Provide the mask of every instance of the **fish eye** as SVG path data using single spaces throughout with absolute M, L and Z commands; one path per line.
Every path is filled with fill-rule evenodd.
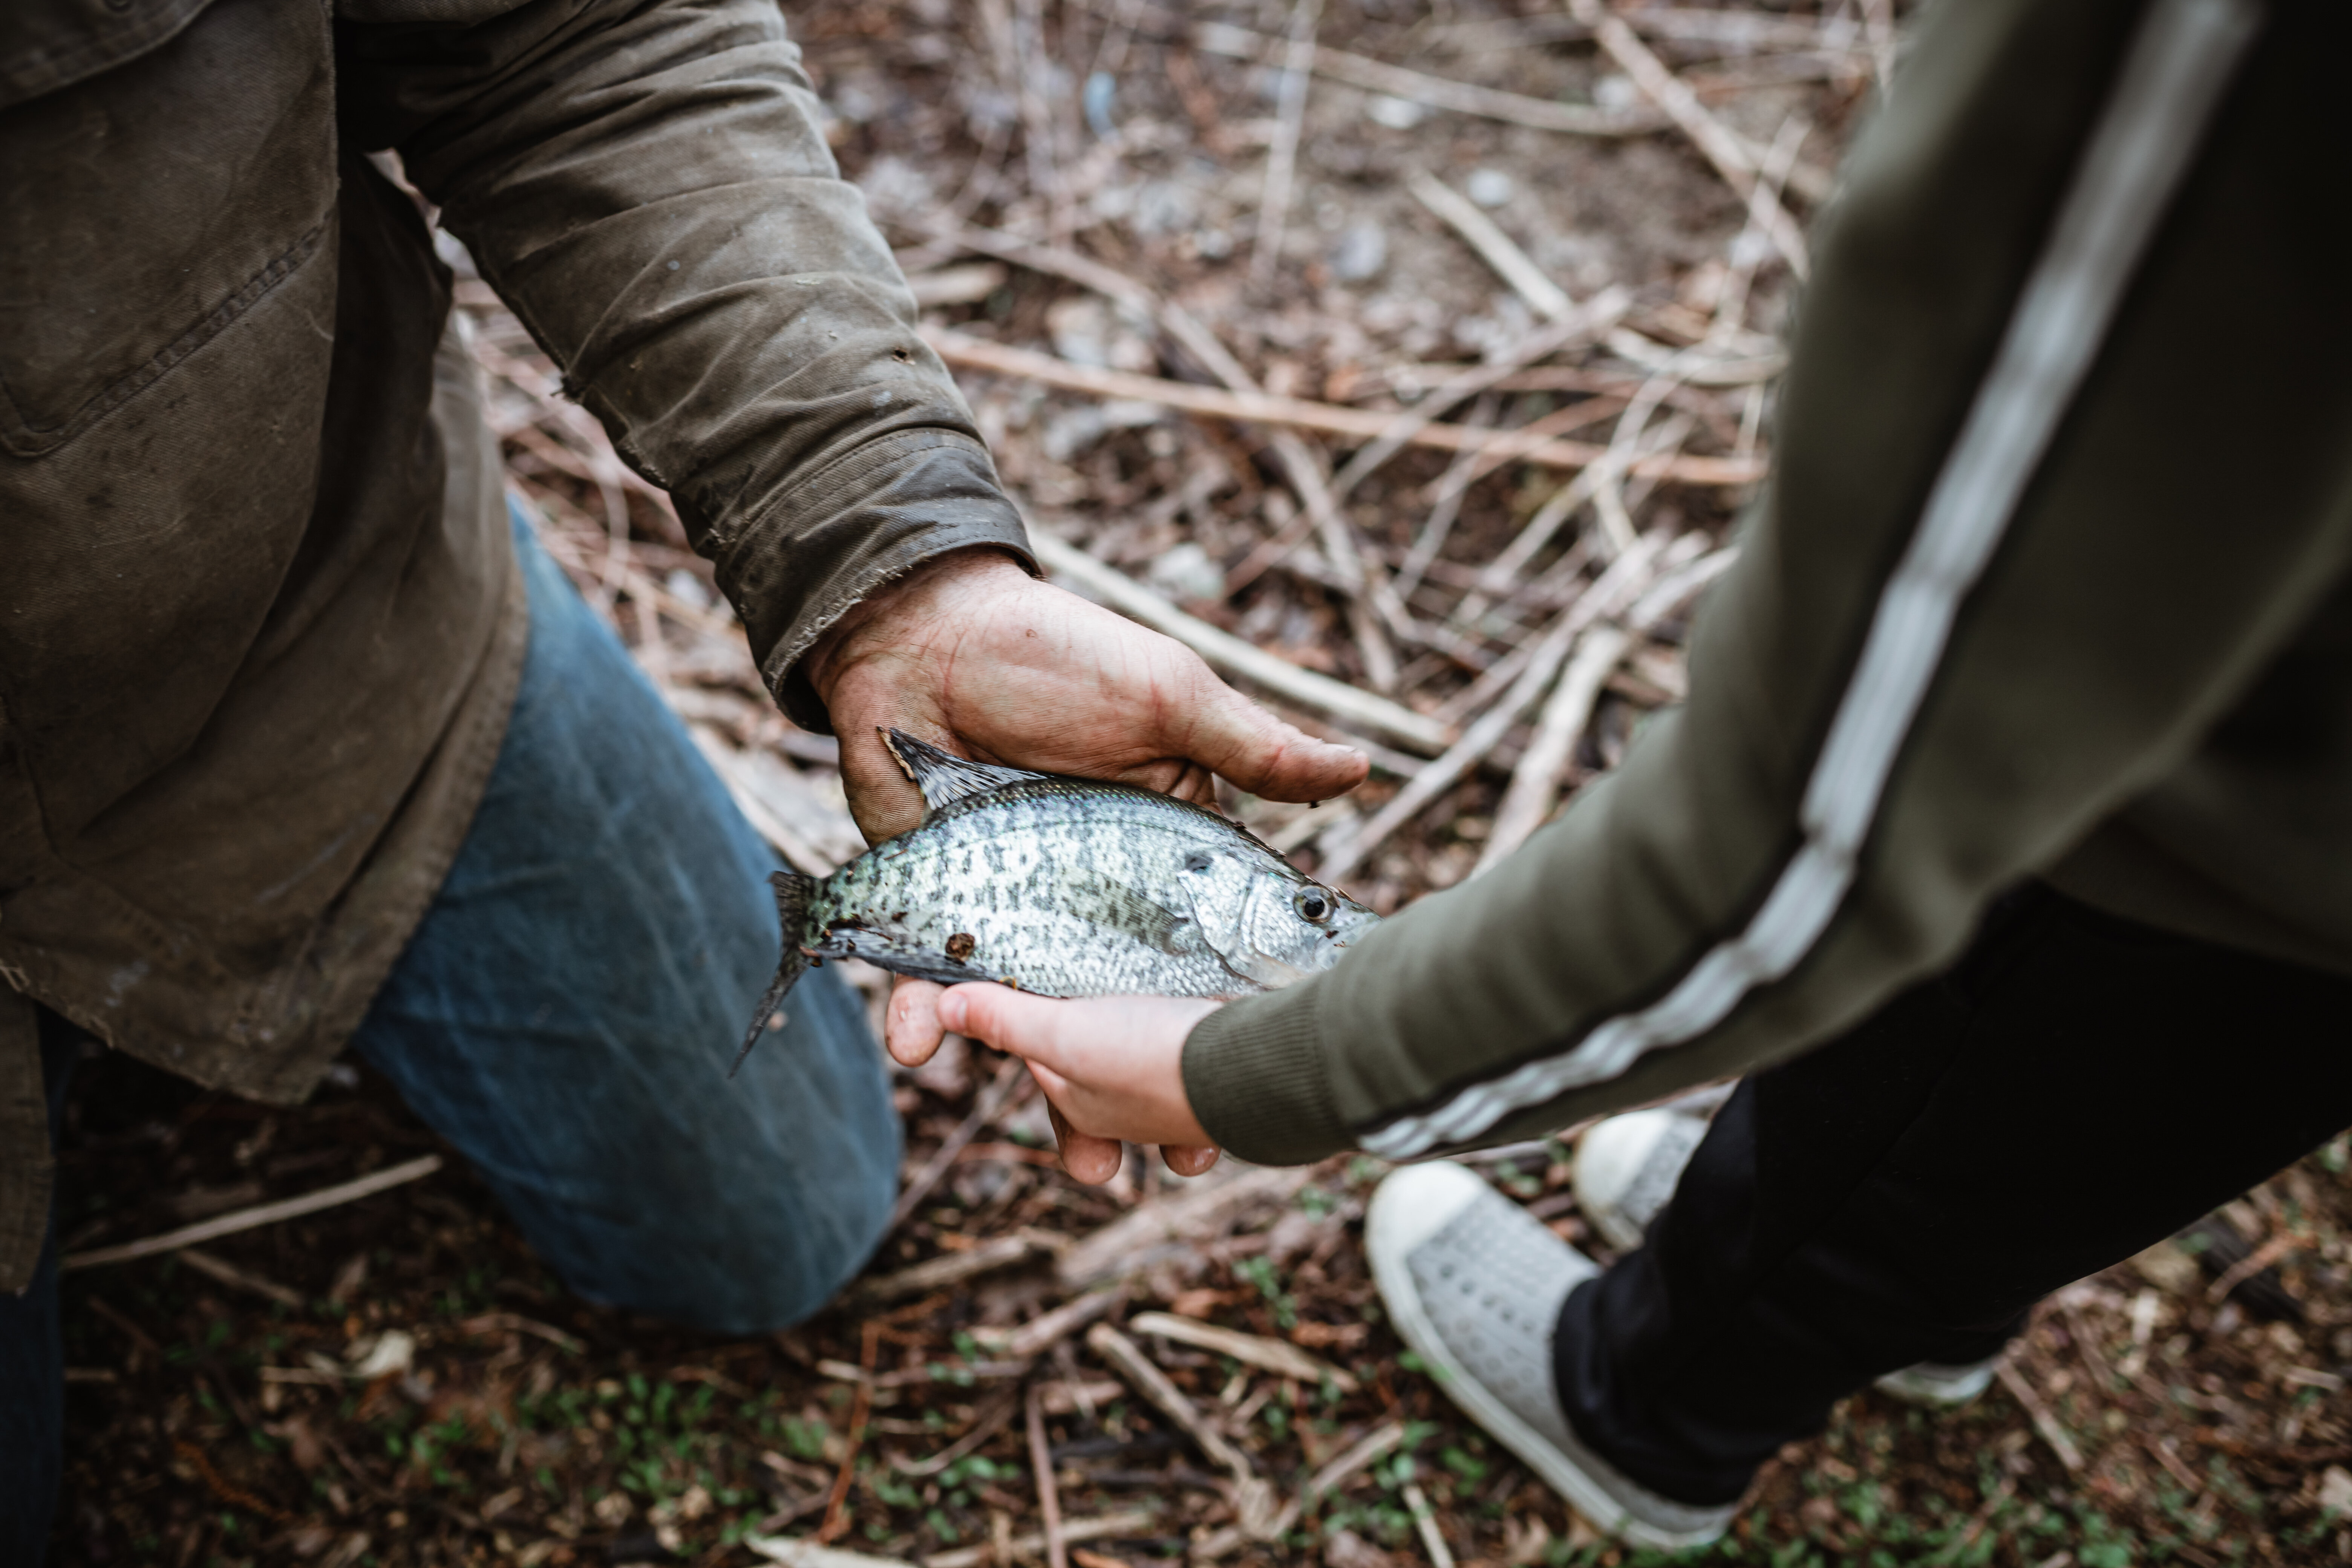
M 1334 909 L 1333 900 L 1322 889 L 1310 887 L 1300 890 L 1294 898 L 1294 908 L 1302 918 L 1310 922 L 1320 924 L 1329 918 Z

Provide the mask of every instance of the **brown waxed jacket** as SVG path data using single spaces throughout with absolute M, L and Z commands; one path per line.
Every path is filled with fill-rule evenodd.
M 53 1007 L 118 1047 L 204 1082 L 280 1102 L 305 1095 L 365 1009 L 454 858 L 501 741 L 527 630 L 502 510 L 498 453 L 448 319 L 448 279 L 415 209 L 362 155 L 390 147 L 633 464 L 663 486 L 740 613 L 769 684 L 805 724 L 824 720 L 795 664 L 829 624 L 879 584 L 944 551 L 984 542 L 1027 554 L 1023 532 L 950 376 L 913 331 L 917 312 L 887 248 L 824 148 L 814 96 L 766 0 L 16 0 L 0 13 L 0 1289 L 23 1288 L 47 1226 L 48 1173 L 32 1001 Z

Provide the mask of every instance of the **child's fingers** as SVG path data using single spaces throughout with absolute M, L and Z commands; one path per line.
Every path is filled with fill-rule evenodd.
M 945 1034 L 939 1013 L 939 1000 L 945 988 L 936 983 L 897 976 L 886 1011 L 885 1045 L 893 1058 L 910 1068 L 927 1062 L 941 1045 Z
M 946 988 L 938 1000 L 938 1015 L 945 1028 L 981 1039 L 1001 1050 L 1066 1071 L 1070 1068 L 1056 1025 L 1066 1003 L 1034 996 L 992 983 L 971 983 Z
M 1091 1184 L 1101 1184 L 1116 1176 L 1123 1162 L 1124 1148 L 1119 1142 L 1077 1131 L 1070 1123 L 1052 1099 L 1053 1093 L 1067 1089 L 1066 1082 L 1049 1071 L 1031 1066 L 1042 1087 L 1048 1087 L 1048 1109 L 1066 1172 L 1075 1179 Z
M 1163 1160 L 1170 1171 L 1177 1175 L 1189 1177 L 1202 1174 L 1216 1163 L 1221 1152 L 1215 1145 L 1192 1145 L 1174 1144 L 1162 1146 Z

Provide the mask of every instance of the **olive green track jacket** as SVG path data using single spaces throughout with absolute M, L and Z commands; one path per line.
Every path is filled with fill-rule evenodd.
M 1387 921 L 1327 974 L 1213 1014 L 1186 1042 L 1185 1081 L 1208 1132 L 1245 1159 L 1298 1163 L 1353 1145 L 1394 1157 L 1522 1137 L 1784 1058 L 1830 1036 L 1957 954 L 1990 899 L 2032 875 L 2116 914 L 2297 962 L 2352 973 L 2352 127 L 2337 110 L 2336 67 L 2352 47 L 2352 11 L 2298 0 L 1937 0 L 1822 226 L 1779 418 L 1775 471 L 1692 633 L 1688 704 L 1646 727 L 1619 770 L 1486 878 L 1425 899 Z

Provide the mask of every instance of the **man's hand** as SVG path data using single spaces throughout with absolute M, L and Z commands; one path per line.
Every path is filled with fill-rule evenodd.
M 813 649 L 804 668 L 840 738 L 844 783 L 852 814 L 870 842 L 903 833 L 920 822 L 921 798 L 880 742 L 877 729 L 896 727 L 981 761 L 1133 784 L 1205 803 L 1213 800 L 1213 773 L 1268 800 L 1311 801 L 1337 796 L 1360 784 L 1370 766 L 1360 752 L 1308 737 L 1231 689 L 1182 645 L 1031 576 L 1007 554 L 979 548 L 940 558 L 854 609 Z
M 1181 1175 L 1198 1174 L 1213 1163 L 1217 1152 L 1192 1110 L 1181 1077 L 1182 1043 L 1195 1025 L 1222 1004 L 1205 999 L 1125 996 L 1057 1000 L 1031 995 L 995 984 L 968 984 L 944 988 L 926 984 L 901 987 L 892 999 L 889 1025 L 896 1034 L 902 1011 L 930 1014 L 927 1026 L 961 1033 L 1026 1059 L 1053 1109 L 1066 1170 L 1082 1182 L 1106 1182 L 1120 1168 L 1120 1141 L 1161 1144 L 1170 1168 Z
M 880 742 L 879 730 L 895 726 L 981 761 L 1132 784 L 1213 804 L 1214 774 L 1266 799 L 1322 800 L 1353 789 L 1369 769 L 1361 753 L 1308 737 L 1234 692 L 1183 646 L 1031 576 L 1009 555 L 978 548 L 944 556 L 860 605 L 826 634 L 804 666 L 841 741 L 843 779 L 853 816 L 870 842 L 914 828 L 922 816 L 921 797 Z M 1091 1089 L 1091 1070 L 1057 1076 L 1051 1063 L 1032 1062 L 1052 1104 L 1066 1169 L 1083 1181 L 1105 1182 L 1118 1170 L 1120 1136 L 1161 1142 L 1171 1168 L 1184 1175 L 1205 1171 L 1217 1156 L 1191 1116 L 1174 1064 L 1185 1030 L 1214 1004 L 1129 997 L 1120 1004 L 1154 1018 L 1179 1019 L 1158 1080 L 1178 1112 L 1138 1121 L 1119 1115 Z M 887 1013 L 886 1045 L 900 1063 L 920 1066 L 961 1024 L 943 1025 L 940 985 L 900 979 Z M 1087 1061 L 1109 1072 L 1107 1036 Z M 1170 1138 L 1118 1130 L 1147 1125 L 1172 1129 Z M 1021 998 L 1034 1005 L 1098 1007 Z

